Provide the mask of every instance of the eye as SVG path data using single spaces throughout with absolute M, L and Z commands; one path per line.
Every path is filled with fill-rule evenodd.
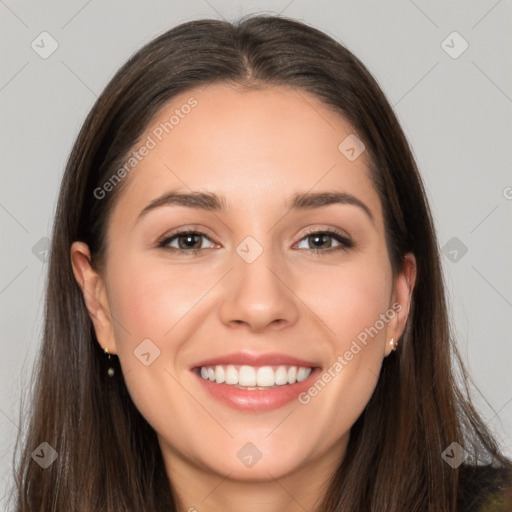
M 203 244 L 203 239 L 205 238 L 211 241 L 211 239 L 203 232 L 195 230 L 185 230 L 176 233 L 163 239 L 158 243 L 158 247 L 167 249 L 178 252 L 194 254 L 204 249 Z M 212 242 L 213 246 L 216 245 Z
M 298 247 L 314 253 L 331 252 L 339 250 L 348 250 L 356 245 L 346 236 L 340 232 L 329 230 L 318 230 L 307 233 L 297 244 L 300 245 L 306 243 L 314 247 Z M 203 250 L 208 248 L 203 246 L 203 240 L 207 238 L 212 244 L 209 248 L 213 248 L 217 246 L 205 233 L 197 230 L 183 230 L 166 237 L 158 242 L 158 247 L 174 252 L 190 254 L 195 254 Z M 333 238 L 334 243 L 338 245 L 333 245 Z
M 316 253 L 321 252 L 328 252 L 340 250 L 347 250 L 354 247 L 354 243 L 346 236 L 340 232 L 329 230 L 322 231 L 312 231 L 300 240 L 299 244 L 306 240 L 306 244 L 312 244 L 313 248 L 307 247 L 299 247 Z M 338 245 L 333 246 L 332 239 L 334 239 Z

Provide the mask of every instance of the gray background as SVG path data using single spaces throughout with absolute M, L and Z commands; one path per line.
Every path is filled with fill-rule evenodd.
M 512 199 L 511 101 L 512 1 L 387 1 L 373 2 L 288 0 L 241 2 L 220 0 L 121 2 L 100 0 L 58 2 L 0 0 L 0 39 L 1 177 L 0 202 L 1 248 L 0 284 L 1 358 L 0 417 L 1 497 L 10 483 L 12 451 L 19 424 L 20 399 L 27 384 L 40 340 L 46 265 L 44 261 L 45 237 L 49 238 L 58 187 L 68 153 L 82 123 L 93 102 L 120 65 L 143 44 L 177 24 L 200 17 L 232 19 L 249 12 L 267 11 L 301 19 L 329 33 L 348 47 L 368 66 L 389 98 L 412 145 L 427 188 L 439 236 L 452 316 L 460 349 L 479 390 L 473 390 L 476 405 L 508 454 L 512 457 L 512 374 L 511 370 L 512 292 L 512 246 L 510 234 Z M 44 60 L 30 45 L 45 30 L 59 43 L 56 51 Z M 459 53 L 464 42 L 454 36 L 441 43 L 456 30 L 470 47 L 455 59 L 446 52 Z

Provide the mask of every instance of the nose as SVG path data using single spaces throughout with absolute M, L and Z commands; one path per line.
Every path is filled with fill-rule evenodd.
M 250 263 L 246 262 L 238 254 L 234 253 L 234 267 L 227 277 L 220 312 L 222 322 L 230 327 L 242 324 L 246 325 L 253 332 L 260 332 L 270 329 L 282 329 L 297 322 L 299 313 L 298 306 L 299 300 L 293 290 L 293 282 L 289 282 L 290 274 L 284 271 L 284 263 L 278 265 L 270 250 L 264 250 L 256 260 Z

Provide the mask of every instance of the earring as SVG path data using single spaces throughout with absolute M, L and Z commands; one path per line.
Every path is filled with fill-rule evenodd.
M 115 372 L 114 368 L 111 366 L 110 366 L 107 371 L 107 373 L 109 377 L 113 377 L 113 376 Z M 111 361 L 111 356 L 107 348 L 105 348 L 104 351 L 108 356 L 109 362 Z
M 394 342 L 394 338 L 391 338 L 390 343 L 391 347 L 392 345 L 392 350 L 395 351 L 396 351 L 396 347 L 397 348 L 395 343 Z

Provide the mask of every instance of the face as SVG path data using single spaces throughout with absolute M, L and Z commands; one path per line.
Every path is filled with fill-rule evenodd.
M 87 245 L 76 242 L 72 249 L 73 265 L 101 345 L 119 357 L 126 384 L 136 406 L 156 432 L 170 473 L 185 468 L 246 480 L 277 478 L 317 466 L 335 468 L 344 453 L 350 430 L 374 392 L 383 359 L 391 352 L 390 339 L 398 340 L 406 320 L 414 277 L 414 258 L 408 254 L 403 272 L 393 275 L 386 245 L 381 203 L 369 174 L 365 150 L 359 156 L 351 125 L 309 93 L 282 86 L 249 92 L 222 84 L 190 90 L 176 97 L 158 114 L 134 150 L 146 145 L 132 169 L 121 178 L 125 181 L 108 223 L 105 265 L 100 274 L 90 267 Z

